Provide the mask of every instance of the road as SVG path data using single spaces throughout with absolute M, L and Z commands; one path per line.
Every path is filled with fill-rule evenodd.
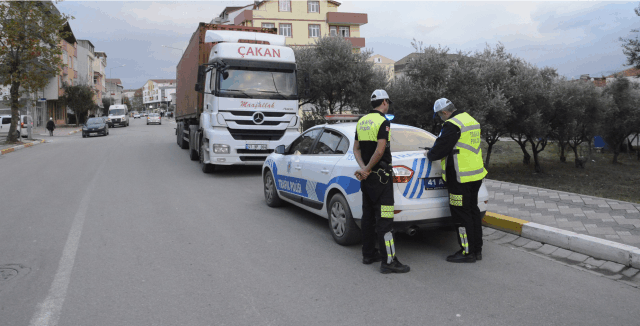
M 0 281 L 0 325 L 376 325 L 632 325 L 638 323 L 638 289 L 495 243 L 485 243 L 484 260 L 475 264 L 449 264 L 443 259 L 457 249 L 454 233 L 446 231 L 427 231 L 413 237 L 398 235 L 396 243 L 399 260 L 411 266 L 410 274 L 384 275 L 377 272 L 378 265 L 362 265 L 359 246 L 343 247 L 333 243 L 326 220 L 291 206 L 275 209 L 265 206 L 259 168 L 233 168 L 208 176 L 176 145 L 173 124 L 146 126 L 143 120 L 131 120 L 131 127 L 111 129 L 110 136 L 84 139 L 79 135 L 48 138 L 50 142 L 0 157 L 0 268 L 5 268 Z M 11 275 L 9 266 L 19 274 Z

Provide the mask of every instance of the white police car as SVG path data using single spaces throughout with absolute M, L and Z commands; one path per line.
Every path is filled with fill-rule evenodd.
M 359 168 L 352 151 L 355 137 L 356 122 L 321 125 L 311 128 L 302 134 L 287 147 L 281 145 L 266 159 L 262 169 L 265 197 L 268 206 L 275 207 L 281 205 L 283 201 L 291 203 L 328 219 L 331 233 L 335 241 L 343 246 L 358 243 L 362 237 L 358 227 L 362 214 L 362 195 L 360 189 L 360 183 L 353 174 Z M 395 211 L 394 218 L 394 230 L 414 234 L 418 228 L 425 228 L 451 225 L 448 193 L 442 177 L 440 161 L 431 162 L 424 157 L 422 147 L 431 147 L 436 139 L 434 135 L 421 129 L 405 125 L 391 124 L 391 150 L 393 159 Z M 478 205 L 483 215 L 486 211 L 487 191 L 483 183 L 479 193 Z M 368 177 L 378 177 L 373 173 Z

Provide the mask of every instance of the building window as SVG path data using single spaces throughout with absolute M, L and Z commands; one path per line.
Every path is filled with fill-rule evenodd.
M 337 30 L 337 26 L 330 26 L 330 36 L 337 36 L 338 34 Z
M 279 35 L 282 35 L 286 37 L 292 37 L 292 24 L 285 23 L 281 23 L 280 25 L 279 23 Z
M 309 28 L 309 37 L 311 38 L 315 38 L 320 37 L 320 25 L 314 24 L 310 24 L 308 28 Z
M 311 13 L 319 13 L 319 1 L 308 1 L 308 12 Z
M 340 26 L 339 29 L 340 36 L 345 37 L 349 37 L 350 28 L 347 26 Z
M 381 58 L 376 58 L 375 61 L 377 63 L 381 63 Z
M 291 12 L 291 1 L 289 0 L 279 0 L 279 11 L 282 12 Z
M 275 23 L 262 23 L 262 28 L 275 28 Z

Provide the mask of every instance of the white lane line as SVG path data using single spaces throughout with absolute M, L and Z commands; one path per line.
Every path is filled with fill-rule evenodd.
M 31 319 L 30 326 L 53 326 L 57 325 L 65 299 L 78 247 L 89 202 L 94 185 L 98 175 L 97 173 L 90 182 L 86 192 L 82 198 L 76 214 L 64 248 L 62 256 L 59 262 L 59 266 L 47 297 L 39 306 L 39 310 Z M 98 170 L 100 172 L 105 160 Z

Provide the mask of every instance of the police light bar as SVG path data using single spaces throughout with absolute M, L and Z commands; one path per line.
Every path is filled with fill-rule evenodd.
M 385 115 L 386 119 L 390 121 L 394 119 L 395 116 L 392 114 L 387 114 Z
M 333 115 L 326 115 L 324 116 L 325 120 L 330 121 L 340 120 L 341 121 L 355 121 L 359 120 L 362 116 L 365 116 L 362 114 L 337 114 Z

